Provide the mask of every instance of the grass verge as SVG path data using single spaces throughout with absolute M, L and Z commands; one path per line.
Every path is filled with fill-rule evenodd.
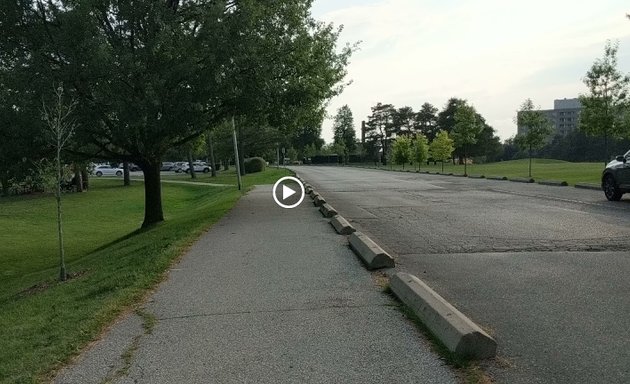
M 29 383 L 43 381 L 56 369 L 75 355 L 123 311 L 141 300 L 149 289 L 161 280 L 168 267 L 200 234 L 232 208 L 241 195 L 234 187 L 200 187 L 167 183 L 163 187 L 163 201 L 166 221 L 147 230 L 138 230 L 143 218 L 143 190 L 141 182 L 123 188 L 120 180 L 93 180 L 89 193 L 65 195 L 63 200 L 67 265 L 73 278 L 63 283 L 56 281 L 58 263 L 54 198 L 47 196 L 0 199 L 0 261 L 4 267 L 0 284 L 0 338 L 3 346 L 0 350 L 0 383 Z M 146 330 L 150 331 L 152 320 L 145 317 Z
M 600 184 L 601 174 L 604 167 L 603 163 L 573 163 L 559 160 L 543 159 L 532 159 L 532 176 L 536 181 L 545 180 L 552 180 L 565 181 L 570 185 L 580 182 L 593 183 Z M 467 173 L 475 175 L 496 176 L 504 176 L 509 178 L 522 177 L 528 177 L 528 159 L 521 159 L 508 161 L 484 164 L 472 164 L 467 166 Z M 464 166 L 450 163 L 444 163 L 444 173 L 464 174 Z M 420 169 L 421 171 L 442 172 L 442 167 L 439 162 L 436 166 L 432 163 L 429 165 L 423 164 Z M 389 170 L 402 170 L 402 165 L 388 165 L 379 167 L 380 169 Z M 407 164 L 404 169 L 414 172 L 417 168 L 414 166 Z M 362 164 L 365 166 L 374 167 L 373 163 L 368 164 Z

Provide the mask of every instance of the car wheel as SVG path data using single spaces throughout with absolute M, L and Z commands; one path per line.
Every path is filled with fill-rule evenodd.
M 117 171 L 116 174 L 116 176 L 120 177 L 121 175 L 122 177 L 122 172 L 121 171 Z
M 186 171 L 185 169 L 185 173 L 188 173 L 186 174 L 190 173 L 190 171 L 188 168 Z
M 608 175 L 604 178 L 603 187 L 604 193 L 606 197 L 609 201 L 619 201 L 623 194 L 616 185 L 613 175 Z
M 101 171 L 97 171 L 96 174 L 97 177 L 101 177 L 103 175 Z
M 210 172 L 210 169 L 209 168 L 205 168 L 204 167 L 203 172 L 206 173 Z

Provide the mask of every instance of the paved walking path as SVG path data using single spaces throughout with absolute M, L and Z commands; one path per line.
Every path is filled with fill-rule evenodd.
M 167 280 L 161 284 L 145 306 L 144 311 L 157 319 L 150 331 L 144 330 L 140 315 L 130 315 L 120 321 L 73 365 L 60 372 L 55 383 L 384 383 L 455 383 L 454 372 L 432 353 L 421 335 L 393 305 L 393 301 L 376 286 L 371 276 L 347 247 L 343 237 L 337 235 L 307 199 L 297 208 L 288 210 L 277 207 L 273 202 L 270 186 L 256 188 L 241 199 L 235 207 L 194 245 L 180 263 L 173 267 Z

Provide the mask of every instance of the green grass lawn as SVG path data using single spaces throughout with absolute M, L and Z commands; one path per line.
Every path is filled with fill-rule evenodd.
M 532 164 L 532 178 L 537 181 L 542 180 L 554 180 L 565 181 L 572 185 L 578 182 L 596 183 L 600 183 L 601 174 L 604 167 L 603 163 L 573 163 L 559 160 L 543 159 L 533 159 Z M 476 164 L 468 165 L 467 173 L 487 176 L 524 177 L 528 177 L 528 159 L 520 159 L 516 160 L 484 164 Z M 464 174 L 464 165 L 454 165 L 450 162 L 444 164 L 444 173 Z M 434 166 L 432 162 L 430 165 L 422 164 L 421 171 L 441 172 L 442 168 L 440 163 Z M 399 165 L 388 166 L 380 166 L 379 168 L 399 170 L 403 167 Z M 416 166 L 411 166 L 407 164 L 404 169 L 417 170 Z M 375 166 L 372 163 L 365 166 Z
M 192 179 L 190 175 L 185 173 L 162 173 L 162 180 L 179 180 L 205 182 L 211 183 L 237 185 L 237 176 L 234 168 L 230 166 L 230 169 L 226 171 L 222 170 L 218 171 L 216 177 L 211 177 L 211 173 L 196 173 L 196 178 Z M 278 179 L 284 176 L 292 175 L 292 172 L 283 168 L 277 168 L 269 167 L 263 172 L 254 173 L 244 175 L 242 178 L 242 182 L 245 187 L 264 184 L 272 184 Z
M 56 234 L 55 202 L 52 196 L 29 196 L 0 199 L 0 260 L 2 264 L 0 290 L 0 383 L 27 383 L 45 380 L 51 372 L 77 353 L 123 311 L 141 300 L 147 291 L 160 281 L 166 268 L 205 230 L 231 209 L 241 195 L 234 187 L 208 187 L 180 184 L 163 184 L 164 222 L 146 230 L 138 230 L 143 220 L 143 190 L 141 182 L 133 182 L 131 187 L 121 187 L 121 180 L 93 178 L 90 192 L 63 195 L 65 246 L 68 272 L 75 276 L 63 284 L 58 282 L 58 248 Z M 276 182 L 278 171 L 274 171 L 248 176 L 251 184 Z

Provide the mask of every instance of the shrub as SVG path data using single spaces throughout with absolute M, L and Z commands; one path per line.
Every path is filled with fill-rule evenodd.
M 251 158 L 245 159 L 244 166 L 246 174 L 247 173 L 254 173 L 264 171 L 266 166 L 266 162 L 263 158 L 259 157 L 255 157 Z

